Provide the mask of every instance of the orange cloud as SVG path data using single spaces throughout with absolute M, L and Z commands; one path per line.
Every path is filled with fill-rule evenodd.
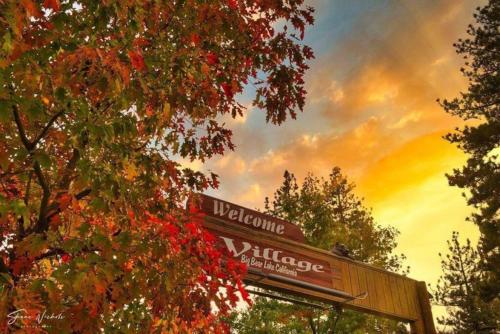
M 441 274 L 439 252 L 447 253 L 445 240 L 450 239 L 452 231 L 459 231 L 463 239 L 468 238 L 475 242 L 478 238 L 478 228 L 465 220 L 471 211 L 466 205 L 460 189 L 449 186 L 445 174 L 464 163 L 466 157 L 458 149 L 441 139 L 442 133 L 434 133 L 419 137 L 401 146 L 388 154 L 371 166 L 359 180 L 358 192 L 365 197 L 366 203 L 373 208 L 373 214 L 377 222 L 397 227 L 400 231 L 398 251 L 405 253 L 408 258 L 407 263 L 411 268 L 411 276 L 427 282 L 435 283 Z M 445 310 L 441 308 L 435 308 L 435 315 L 443 315 Z
M 359 182 L 359 187 L 363 190 L 363 194 L 373 203 L 382 201 L 389 196 L 393 196 L 395 191 L 407 189 L 417 186 L 423 183 L 429 178 L 437 175 L 444 176 L 444 174 L 461 165 L 465 162 L 465 155 L 455 147 L 441 138 L 446 132 L 438 132 L 421 136 L 399 147 L 383 157 L 367 169 Z
M 470 19 L 474 3 L 450 2 L 437 2 L 427 6 L 418 6 L 411 3 L 399 3 L 400 7 L 405 8 L 404 15 L 396 16 L 388 20 L 368 14 L 359 20 L 356 31 L 334 45 L 330 53 L 322 55 L 313 66 L 307 81 L 310 93 L 309 109 L 320 108 L 322 116 L 331 120 L 333 126 L 340 126 L 362 122 L 371 116 L 384 117 L 388 125 L 394 127 L 414 129 L 422 125 L 433 127 L 429 131 L 434 131 L 452 127 L 458 122 L 444 113 L 434 100 L 440 98 L 455 96 L 464 86 L 466 82 L 458 70 L 463 62 L 456 55 L 451 43 L 463 35 L 466 26 Z M 370 29 L 384 31 L 379 35 L 370 33 Z M 422 14 L 422 7 L 428 10 Z

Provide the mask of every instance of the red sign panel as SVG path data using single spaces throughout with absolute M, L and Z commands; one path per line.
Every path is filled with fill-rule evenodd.
M 230 233 L 209 229 L 210 232 L 214 234 L 220 247 L 226 249 L 238 260 L 244 263 L 249 267 L 259 270 L 265 273 L 270 273 L 302 281 L 332 289 L 332 278 L 340 276 L 340 272 L 333 271 L 329 262 L 323 260 L 317 259 L 282 248 L 268 245 L 248 239 L 237 236 Z
M 270 234 L 303 243 L 305 239 L 303 234 L 299 227 L 291 223 L 254 210 L 242 207 L 238 205 L 217 199 L 203 194 L 199 194 L 200 203 L 200 209 L 207 215 L 227 222 Z

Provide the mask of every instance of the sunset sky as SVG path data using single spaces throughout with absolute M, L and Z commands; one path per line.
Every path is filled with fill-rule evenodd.
M 340 166 L 348 177 L 357 184 L 357 192 L 373 210 L 373 214 L 378 224 L 395 226 L 400 232 L 398 251 L 406 254 L 411 277 L 433 283 L 440 275 L 439 251 L 446 251 L 446 242 L 454 229 L 475 241 L 478 233 L 474 225 L 465 221 L 469 211 L 459 189 L 448 186 L 445 174 L 462 165 L 466 158 L 459 150 L 442 139 L 443 135 L 461 123 L 445 113 L 436 102 L 436 98 L 455 97 L 466 84 L 460 73 L 461 59 L 456 55 L 452 43 L 465 34 L 466 26 L 472 22 L 473 9 L 480 3 L 476 1 L 437 0 L 385 1 L 318 0 L 308 2 L 316 8 L 316 23 L 306 34 L 306 43 L 313 47 L 316 55 L 306 79 L 308 98 L 304 113 L 278 127 L 266 123 L 264 113 L 250 107 L 246 117 L 227 121 L 234 132 L 235 151 L 204 166 L 194 163 L 195 167 L 212 170 L 221 176 L 221 188 L 209 194 L 252 208 L 262 208 L 265 196 L 271 196 L 281 182 L 284 169 L 293 172 L 300 180 L 309 172 L 326 177 L 333 166 Z M 250 106 L 252 91 L 248 90 L 241 98 L 242 103 Z

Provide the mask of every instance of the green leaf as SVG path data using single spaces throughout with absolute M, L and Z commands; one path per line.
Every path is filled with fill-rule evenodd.
M 62 87 L 58 87 L 55 92 L 55 95 L 57 99 L 61 101 L 65 98 L 66 94 L 66 90 Z
M 39 234 L 33 234 L 28 236 L 20 242 L 18 244 L 16 251 L 19 254 L 26 254 L 33 257 L 40 255 L 46 249 L 48 245 L 48 241 Z
M 27 211 L 27 208 L 23 200 L 19 199 L 12 202 L 11 203 L 12 208 L 15 214 L 21 216 Z
M 80 235 L 85 235 L 89 232 L 90 228 L 90 224 L 86 223 L 82 223 L 77 229 Z
M 78 252 L 83 248 L 83 244 L 80 240 L 71 238 L 73 239 L 68 239 L 64 241 L 62 245 L 62 249 L 68 253 L 74 253 Z
M 92 240 L 92 244 L 104 250 L 107 249 L 109 249 L 111 246 L 109 239 L 104 236 L 104 235 L 97 233 L 93 235 Z
M 9 121 L 11 112 L 11 103 L 5 100 L 0 100 L 0 122 L 5 123 L 8 121 Z
M 78 272 L 80 273 L 77 273 L 73 281 L 73 283 L 72 285 L 75 291 L 81 291 L 85 286 L 86 277 L 86 273 L 82 272 Z
M 30 118 L 34 119 L 38 119 L 42 114 L 43 116 L 43 106 L 41 102 L 42 101 L 36 100 L 29 102 L 29 105 L 26 110 L 27 110 L 27 114 Z
M 12 49 L 12 43 L 11 36 L 10 32 L 6 32 L 8 33 L 4 34 L 3 39 L 4 41 L 2 45 L 2 49 L 7 53 L 10 53 Z
M 91 200 L 93 201 L 90 202 L 90 206 L 96 210 L 101 210 L 105 208 L 106 208 L 106 202 L 101 198 L 97 198 L 97 197 Z
M 14 283 L 11 276 L 9 274 L 5 273 L 0 273 L 0 282 L 2 282 L 2 281 L 8 284 L 13 285 Z
M 49 168 L 51 165 L 51 160 L 49 155 L 42 151 L 38 151 L 40 152 L 36 152 L 35 156 L 35 160 L 39 162 L 40 165 L 44 168 Z

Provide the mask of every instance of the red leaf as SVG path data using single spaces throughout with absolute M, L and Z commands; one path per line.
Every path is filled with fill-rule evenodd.
M 186 229 L 193 235 L 196 235 L 198 231 L 198 227 L 195 223 L 191 222 L 185 225 Z
M 67 254 L 63 254 L 61 257 L 61 261 L 64 263 L 68 263 L 71 259 L 71 255 Z
M 59 199 L 60 207 L 61 210 L 63 210 L 67 208 L 71 202 L 72 201 L 72 197 L 70 194 L 66 193 L 62 195 L 61 195 Z
M 12 270 L 12 273 L 16 276 L 25 271 L 29 268 L 32 262 L 29 258 L 24 256 L 21 256 L 16 259 L 13 262 L 11 266 Z
M 208 52 L 206 57 L 207 59 L 207 63 L 210 65 L 214 65 L 218 63 L 218 56 L 211 52 Z
M 128 53 L 133 68 L 139 71 L 144 71 L 146 70 L 146 66 L 144 60 L 144 59 L 140 51 L 136 50 L 130 50 Z
M 149 46 L 150 44 L 150 43 L 147 39 L 140 37 L 138 37 L 134 39 L 133 43 L 134 47 L 142 47 Z
M 198 34 L 194 33 L 192 33 L 191 36 L 191 42 L 196 46 L 198 46 L 201 40 L 200 36 Z
M 60 1 L 58 0 L 44 0 L 43 7 L 51 9 L 56 12 L 60 10 Z
M 229 8 L 233 10 L 237 10 L 238 8 L 238 1 L 236 0 L 228 0 L 227 3 Z
M 56 229 L 58 227 L 62 224 L 62 222 L 61 218 L 59 214 L 55 214 L 50 220 L 50 225 L 52 229 Z
M 249 68 L 253 65 L 253 60 L 251 58 L 247 58 L 245 61 L 245 65 L 248 69 Z
M 244 301 L 251 305 L 252 302 L 247 291 L 246 291 L 244 287 L 241 283 L 242 282 L 237 282 L 238 288 L 241 295 Z
M 42 15 L 40 11 L 39 12 L 39 8 L 33 1 L 29 0 L 25 0 L 21 1 L 21 4 L 29 15 L 36 17 L 41 17 Z
M 132 260 L 128 260 L 123 266 L 124 271 L 128 272 L 132 271 L 134 264 Z
M 224 90 L 225 95 L 230 99 L 232 99 L 234 95 L 234 93 L 231 85 L 226 83 L 222 83 L 221 85 L 223 90 Z

